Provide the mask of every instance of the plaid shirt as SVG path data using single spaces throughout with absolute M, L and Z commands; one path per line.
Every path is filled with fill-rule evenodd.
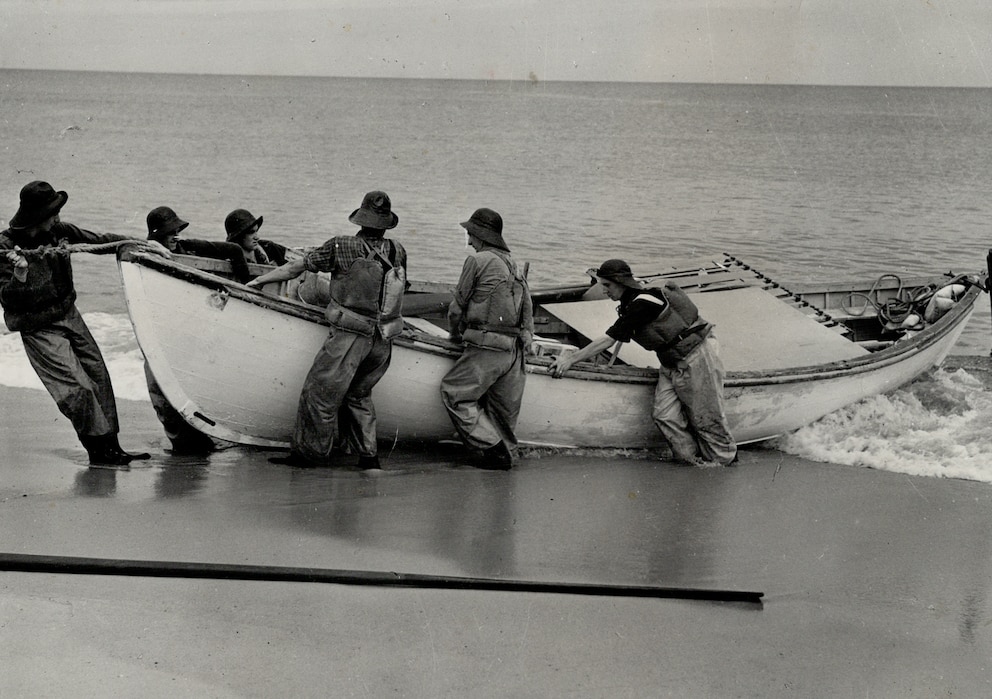
M 374 249 L 378 249 L 393 262 L 394 266 L 399 266 L 406 270 L 407 266 L 407 255 L 401 244 L 394 240 L 369 237 L 358 234 L 352 236 L 339 236 L 329 239 L 320 247 L 310 251 L 304 257 L 304 268 L 311 272 L 327 272 L 338 273 L 347 271 L 355 261 L 366 257 L 368 253 L 363 239 Z M 394 248 L 393 254 L 389 254 L 390 242 Z

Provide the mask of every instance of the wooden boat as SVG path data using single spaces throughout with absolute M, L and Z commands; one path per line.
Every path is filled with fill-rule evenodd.
M 866 397 L 891 391 L 941 363 L 960 335 L 982 290 L 971 284 L 940 319 L 914 331 L 886 329 L 872 311 L 901 293 L 891 285 L 832 285 L 835 302 L 821 309 L 732 257 L 682 264 L 641 276 L 650 284 L 674 278 L 692 297 L 705 317 L 715 324 L 728 374 L 725 386 L 728 416 L 734 436 L 741 444 L 774 438 Z M 301 301 L 299 285 L 270 285 L 260 292 L 223 277 L 225 262 L 181 257 L 169 260 L 149 254 L 121 251 L 119 265 L 125 298 L 140 348 L 168 399 L 193 426 L 215 437 L 243 444 L 286 449 L 293 426 L 301 385 L 327 332 L 322 307 Z M 527 360 L 528 380 L 517 430 L 521 444 L 584 447 L 657 448 L 665 443 L 649 417 L 658 360 L 634 344 L 624 345 L 620 353 L 577 365 L 559 380 L 546 371 L 554 355 L 601 335 L 615 317 L 614 306 L 591 281 L 534 291 L 540 354 Z M 454 431 L 439 399 L 438 385 L 460 350 L 447 340 L 442 313 L 450 297 L 445 284 L 414 284 L 403 303 L 408 328 L 395 342 L 391 367 L 373 392 L 381 440 L 428 442 L 453 438 Z M 928 279 L 936 288 L 949 280 Z M 984 286 L 984 274 L 972 278 Z

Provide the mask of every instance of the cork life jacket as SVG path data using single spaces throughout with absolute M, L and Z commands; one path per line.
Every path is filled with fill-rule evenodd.
M 484 296 L 473 294 L 466 307 L 464 321 L 466 327 L 462 335 L 464 343 L 486 348 L 508 351 L 514 348 L 521 334 L 521 317 L 525 295 L 527 291 L 524 278 L 514 260 L 508 256 L 499 255 L 491 250 L 484 250 L 476 253 L 477 257 L 486 257 L 497 258 L 506 269 L 506 274 L 500 278 L 490 292 Z
M 330 300 L 325 311 L 325 316 L 331 325 L 342 330 L 370 337 L 377 329 L 384 339 L 390 339 L 400 334 L 403 328 L 401 313 L 403 296 L 406 285 L 406 273 L 402 266 L 396 265 L 387 257 L 362 240 L 366 255 L 355 260 L 347 270 L 334 273 L 330 281 Z M 387 242 L 395 258 L 395 247 L 391 241 Z
M 28 265 L 26 280 L 22 282 L 12 278 L 0 288 L 0 303 L 3 307 L 4 320 L 9 330 L 27 332 L 36 330 L 64 318 L 74 304 L 76 299 L 69 251 L 46 245 L 32 249 L 23 246 Z M 12 238 L 5 233 L 4 237 L 13 242 Z
M 663 289 L 646 289 L 634 298 L 656 303 L 665 303 L 665 307 L 654 321 L 636 330 L 631 338 L 646 349 L 655 351 L 663 365 L 670 368 L 683 359 L 704 340 L 712 326 L 699 316 L 698 308 L 676 283 L 668 281 Z

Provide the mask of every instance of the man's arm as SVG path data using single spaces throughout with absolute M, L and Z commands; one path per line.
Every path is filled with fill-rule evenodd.
M 587 359 L 596 355 L 612 346 L 617 341 L 608 335 L 604 335 L 581 349 L 566 356 L 559 356 L 554 360 L 549 368 L 550 372 L 554 378 L 560 378 L 573 364 Z
M 63 243 L 69 242 L 70 252 L 86 252 L 92 254 L 115 254 L 119 248 L 113 243 L 124 243 L 135 246 L 140 251 L 159 255 L 171 259 L 171 254 L 166 247 L 156 241 L 111 233 L 99 233 L 80 228 L 73 224 L 59 221 L 55 230 L 55 238 Z
M 265 284 L 270 283 L 286 281 L 293 279 L 297 277 L 306 270 L 304 258 L 297 258 L 248 282 L 247 286 L 254 288 L 258 288 Z
M 471 256 L 465 260 L 459 280 L 452 292 L 453 299 L 449 306 L 447 315 L 448 319 L 450 339 L 455 342 L 461 342 L 462 335 L 465 329 L 464 324 L 464 311 L 475 289 L 475 285 L 478 274 L 478 265 L 475 257 Z
M 239 245 L 229 242 L 218 242 L 189 238 L 182 241 L 183 247 L 198 256 L 230 261 L 234 277 L 240 282 L 245 283 L 251 278 L 243 250 Z

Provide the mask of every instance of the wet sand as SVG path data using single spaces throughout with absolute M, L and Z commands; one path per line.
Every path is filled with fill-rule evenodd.
M 628 456 L 535 454 L 510 473 L 484 472 L 462 465 L 458 448 L 384 450 L 383 471 L 305 470 L 270 464 L 267 453 L 232 448 L 203 459 L 167 457 L 150 404 L 121 402 L 122 444 L 156 452 L 150 465 L 126 471 L 87 468 L 84 452 L 47 395 L 33 390 L 3 389 L 0 399 L 0 552 L 124 559 L 332 568 L 526 580 L 762 591 L 763 605 L 538 593 L 403 589 L 325 584 L 0 572 L 0 655 L 4 660 L 0 696 L 191 696 L 824 697 L 987 696 L 992 694 L 992 644 L 989 587 L 992 580 L 992 486 L 808 462 L 765 449 L 745 449 L 737 468 L 699 470 Z

